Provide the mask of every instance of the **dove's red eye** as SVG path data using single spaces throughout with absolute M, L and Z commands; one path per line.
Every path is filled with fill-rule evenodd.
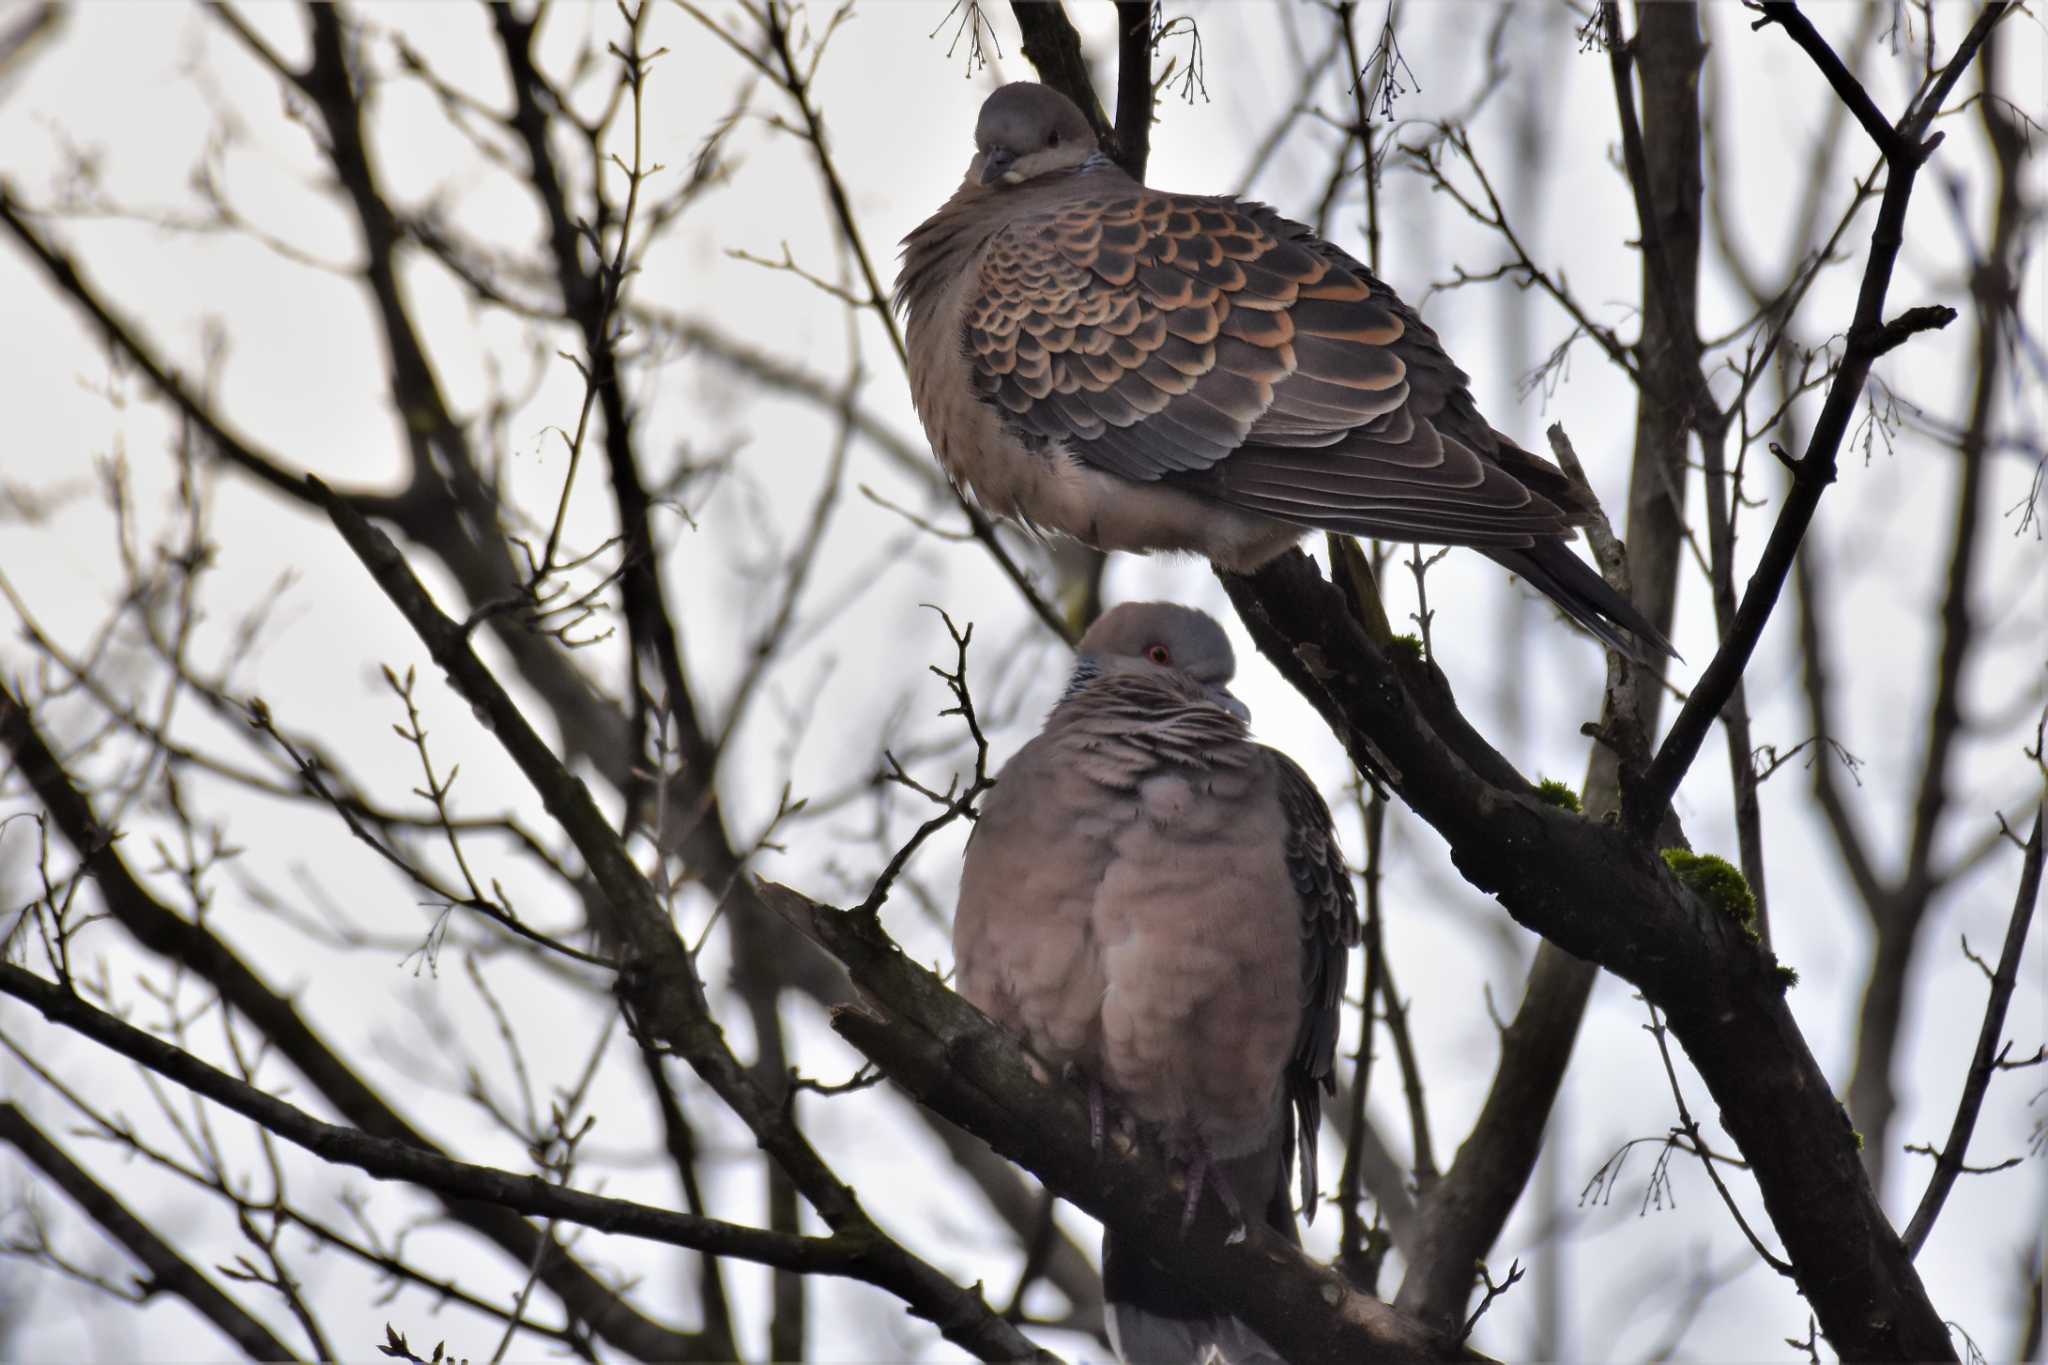
M 1168 665 L 1171 661 L 1170 651 L 1164 644 L 1152 644 L 1146 651 L 1146 657 L 1152 662 L 1158 665 Z

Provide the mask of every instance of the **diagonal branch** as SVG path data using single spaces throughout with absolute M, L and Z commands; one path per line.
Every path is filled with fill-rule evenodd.
M 35 726 L 27 708 L 0 681 L 0 743 L 79 856 L 110 913 L 139 944 L 211 984 L 228 1007 L 250 1020 L 332 1107 L 360 1129 L 431 1153 L 439 1150 L 334 1053 L 289 999 L 274 990 L 217 936 L 166 908 L 136 880 L 107 829 Z M 700 1359 L 695 1338 L 636 1313 L 610 1286 L 558 1249 L 548 1250 L 540 1233 L 522 1218 L 502 1208 L 455 1199 L 444 1204 L 449 1217 L 501 1248 L 517 1264 L 543 1263 L 543 1283 L 598 1334 L 631 1353 L 657 1358 Z
M 1296 550 L 1249 578 L 1226 575 L 1225 585 L 1259 648 L 1324 717 L 1359 764 L 1380 753 L 1400 775 L 1391 785 L 1449 843 L 1452 860 L 1469 883 L 1496 896 L 1515 919 L 1570 953 L 1624 976 L 1661 1009 L 1719 1106 L 1724 1124 L 1749 1162 L 1797 1280 L 1836 1348 L 1847 1359 L 1898 1360 L 1953 1359 L 1946 1329 L 1876 1199 L 1843 1112 L 1784 1001 L 1786 983 L 1774 959 L 1714 897 L 1681 881 L 1650 844 L 1622 828 L 1551 806 L 1466 724 L 1423 661 L 1391 658 L 1348 618 L 1340 596 Z
M 1106 1140 L 1099 1151 L 1091 1141 L 1087 1102 L 1080 1088 L 1051 1081 L 1008 1036 L 895 946 L 872 913 L 823 906 L 786 887 L 761 882 L 757 891 L 771 909 L 845 963 L 861 993 L 862 1003 L 835 1011 L 832 1027 L 921 1100 L 1037 1174 L 1048 1187 L 1104 1221 L 1132 1228 L 1174 1227 L 1180 1223 L 1185 1195 L 1174 1188 L 1175 1170 L 1156 1144 Z M 1212 1199 L 1203 1203 L 1183 1239 L 1147 1239 L 1160 1260 L 1220 1308 L 1242 1317 L 1296 1365 L 1336 1365 L 1363 1360 L 1473 1359 L 1449 1337 L 1360 1292 L 1260 1222 L 1232 1243 L 1235 1220 Z
M 153 388 L 204 436 L 217 454 L 275 491 L 298 503 L 308 500 L 300 473 L 287 467 L 281 458 L 260 448 L 227 428 L 222 418 L 198 398 L 172 366 L 128 320 L 92 286 L 66 252 L 37 231 L 4 179 L 0 179 L 0 220 L 64 295 L 83 311 L 116 352 L 140 371 Z M 342 494 L 368 516 L 395 516 L 404 506 L 403 500 L 356 489 Z
M 253 1361 L 277 1361 L 298 1359 L 266 1327 L 126 1207 L 116 1195 L 75 1162 L 12 1102 L 0 1102 L 0 1140 L 11 1144 L 49 1180 L 60 1188 L 111 1237 L 148 1269 L 147 1285 L 153 1290 L 175 1294 L 229 1338 Z M 10 974 L 20 970 L 8 964 L 3 969 Z
M 1791 1267 L 1767 1248 L 1750 1225 L 1722 1179 L 1716 1164 L 1718 1157 L 1709 1148 L 1687 1103 L 1672 1060 L 1666 1037 L 1668 1029 L 1659 1018 L 1655 1005 L 1648 1005 L 1651 1023 L 1644 1027 L 1653 1035 L 1678 1114 L 1678 1132 L 1683 1134 L 1693 1154 L 1699 1157 L 1710 1182 L 1758 1258 L 1776 1272 L 1789 1277 L 1792 1273 Z
M 625 957 L 617 988 L 638 1036 L 681 1056 L 750 1129 L 761 1149 L 788 1177 L 834 1234 L 858 1243 L 862 1278 L 887 1289 L 956 1343 L 992 1360 L 1037 1354 L 1024 1337 L 990 1310 L 977 1288 L 962 1288 L 884 1234 L 868 1216 L 856 1192 L 836 1176 L 797 1126 L 785 1097 L 773 1094 L 733 1054 L 712 1012 L 694 959 L 677 935 L 656 890 L 641 872 L 585 785 L 539 737 L 508 692 L 471 649 L 468 629 L 441 612 L 390 539 L 330 495 L 327 510 L 343 538 L 417 635 L 460 695 L 470 702 L 574 845 L 612 908 Z
M 1746 6 L 1759 11 L 1762 16 L 1751 25 L 1753 30 L 1776 24 L 1784 28 L 1788 36 L 1805 51 L 1833 88 L 1844 106 L 1852 113 L 1888 160 L 1909 152 L 1899 131 L 1885 118 L 1866 89 L 1794 3 L 1771 0 L 1762 3 L 1746 0 Z
M 860 1247 L 831 1237 L 800 1237 L 591 1194 L 544 1179 L 459 1161 L 432 1150 L 323 1121 L 157 1037 L 91 1005 L 79 995 L 13 964 L 0 962 L 0 991 L 40 1011 L 48 1020 L 81 1035 L 226 1108 L 328 1162 L 354 1167 L 382 1179 L 401 1180 L 455 1199 L 482 1201 L 528 1216 L 566 1220 L 612 1232 L 785 1268 L 847 1274 L 859 1263 Z
M 2041 886 L 2043 870 L 2043 810 L 2037 807 L 2031 835 L 2027 843 L 2015 900 L 1999 962 L 1993 977 L 1978 1040 L 1950 1133 L 1937 1159 L 1935 1171 L 1902 1238 L 1909 1255 L 1916 1255 L 1927 1238 L 1958 1175 L 1963 1171 L 1968 1146 L 1989 1082 L 2001 1057 L 2000 1042 L 2007 1009 L 2015 988 L 2019 963 L 2023 954 Z
M 1871 242 L 1871 251 L 1841 362 L 1803 456 L 1793 463 L 1793 483 L 1724 641 L 1681 710 L 1642 783 L 1629 794 L 1625 814 L 1632 827 L 1642 830 L 1657 822 L 1721 710 L 1732 695 L 1772 613 L 1795 556 L 1825 490 L 1836 478 L 1836 458 L 1877 357 L 1896 344 L 1904 317 L 1887 324 L 1883 313 L 1916 176 L 1938 138 L 1922 143 L 1926 127 L 2008 6 L 1996 0 L 1985 7 L 1929 93 L 1900 120 L 1896 145 L 1887 149 L 1887 180 Z M 1955 316 L 1952 309 L 1916 310 L 1915 328 L 1944 325 Z

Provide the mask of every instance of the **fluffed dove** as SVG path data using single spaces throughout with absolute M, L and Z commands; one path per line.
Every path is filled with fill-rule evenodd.
M 1057 1069 L 1081 1072 L 1124 1115 L 1157 1128 L 1189 1164 L 1190 1212 L 1208 1178 L 1230 1206 L 1296 1236 L 1287 1180 L 1299 1124 L 1303 1206 L 1313 1216 L 1320 1091 L 1330 1089 L 1348 949 L 1359 938 L 1355 901 L 1326 805 L 1307 775 L 1283 754 L 1248 739 L 1246 708 L 1227 691 L 1235 657 L 1223 629 L 1205 613 L 1168 603 L 1132 603 L 1106 612 L 1082 638 L 1070 683 L 1039 733 L 1003 767 L 967 846 L 954 937 L 958 991 Z M 1216 1352 L 1233 1365 L 1278 1358 L 1244 1325 L 1214 1311 L 1139 1251 L 1105 1232 L 1104 1275 L 1116 1347 L 1127 1362 L 1192 1362 Z
M 1227 570 L 1249 573 L 1312 530 L 1475 548 L 1522 576 L 1605 642 L 1634 654 L 1624 630 L 1653 649 L 1672 652 L 1661 633 L 1563 544 L 1594 514 L 1590 500 L 1557 468 L 1489 426 L 1434 332 L 1358 260 L 1260 203 L 1148 189 L 1103 156 L 1081 110 L 1052 88 L 1020 81 L 999 87 L 981 107 L 969 171 L 949 202 L 905 239 L 896 297 L 906 314 L 913 397 L 940 464 L 990 512 L 1110 550 L 1197 552 Z

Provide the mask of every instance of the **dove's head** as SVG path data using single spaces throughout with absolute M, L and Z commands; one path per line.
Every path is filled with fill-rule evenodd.
M 1225 631 L 1212 617 L 1198 610 L 1168 602 L 1125 603 L 1104 613 L 1084 635 L 1077 649 L 1077 687 L 1095 678 L 1116 675 L 1152 677 L 1183 695 L 1200 697 L 1249 722 L 1248 708 L 1226 688 L 1235 673 L 1234 653 Z
M 1067 97 L 1045 85 L 1032 82 L 1013 82 L 999 87 L 982 105 L 975 132 L 976 153 L 968 172 L 969 181 L 985 187 L 1017 186 L 1043 175 L 1077 168 L 1098 151 L 1097 138 L 1081 110 Z

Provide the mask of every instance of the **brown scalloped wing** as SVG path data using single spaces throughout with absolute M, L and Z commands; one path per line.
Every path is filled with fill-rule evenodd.
M 1469 544 L 1528 544 L 1531 536 L 1563 534 L 1569 519 L 1549 497 L 1538 496 L 1495 460 L 1502 443 L 1473 409 L 1460 372 L 1412 312 L 1349 257 L 1261 205 L 1113 187 L 1013 221 L 992 239 L 981 258 L 979 292 L 966 309 L 965 336 L 980 393 L 1025 433 L 1062 442 L 1087 464 L 1135 481 L 1169 480 L 1235 505 L 1306 526 Z

